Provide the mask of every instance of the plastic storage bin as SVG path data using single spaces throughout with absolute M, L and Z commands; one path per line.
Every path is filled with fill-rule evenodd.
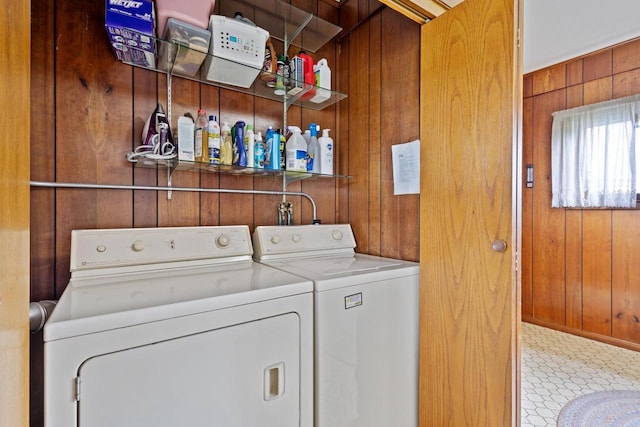
M 215 0 L 155 0 L 157 12 L 157 33 L 159 38 L 165 34 L 165 27 L 169 18 L 174 18 L 189 24 L 203 29 L 207 29 L 209 18 L 215 5 Z
M 166 71 L 171 71 L 175 74 L 179 74 L 189 76 L 193 76 L 197 73 L 207 54 L 210 42 L 211 33 L 207 30 L 202 29 L 178 20 L 174 18 L 168 18 L 165 33 L 163 38 L 169 42 L 161 44 L 159 51 L 159 68 Z
M 209 23 L 209 28 L 212 38 L 209 50 L 210 54 L 205 61 L 204 70 L 207 80 L 246 88 L 250 87 L 262 68 L 264 60 L 265 45 L 269 35 L 266 30 L 236 19 L 218 15 L 211 15 Z

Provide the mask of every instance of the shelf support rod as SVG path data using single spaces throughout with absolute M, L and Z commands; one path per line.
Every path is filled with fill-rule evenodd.
M 300 196 L 306 198 L 310 203 L 312 207 L 312 223 L 318 223 L 316 203 L 309 194 L 302 192 L 267 190 L 250 190 L 234 189 L 212 188 L 176 187 L 172 187 L 125 185 L 91 184 L 87 183 L 45 182 L 41 181 L 30 181 L 30 187 L 82 189 L 124 190 L 157 191 L 172 191 L 195 192 L 218 193 L 244 194 L 267 195 L 281 195 Z

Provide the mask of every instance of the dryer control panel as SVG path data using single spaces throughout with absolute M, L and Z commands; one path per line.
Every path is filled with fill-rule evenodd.
M 71 240 L 71 257 L 70 270 L 74 271 L 137 265 L 151 265 L 161 263 L 223 259 L 242 256 L 249 257 L 253 254 L 249 226 L 217 226 L 213 227 L 179 227 L 77 230 L 72 231 Z
M 296 257 L 299 256 L 310 256 L 334 254 L 353 254 L 356 244 L 350 224 L 317 224 L 315 225 L 291 226 L 257 226 L 253 235 L 254 259 L 261 260 Z

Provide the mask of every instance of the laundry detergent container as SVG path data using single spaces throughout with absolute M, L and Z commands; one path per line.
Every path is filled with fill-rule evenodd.
M 209 49 L 209 55 L 205 61 L 203 68 L 207 80 L 215 82 L 247 88 L 251 86 L 263 66 L 265 47 L 269 34 L 266 30 L 237 19 L 216 15 L 211 15 L 209 23 L 209 30 L 211 34 L 211 41 Z
M 164 37 L 165 27 L 169 18 L 173 18 L 186 23 L 203 29 L 207 29 L 208 21 L 215 5 L 215 0 L 155 0 L 156 4 L 157 25 L 156 25 L 158 37 Z

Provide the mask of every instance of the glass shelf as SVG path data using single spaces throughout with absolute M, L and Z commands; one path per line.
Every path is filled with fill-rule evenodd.
M 174 159 L 168 160 L 158 160 L 141 157 L 133 164 L 137 167 L 150 168 L 167 168 L 171 173 L 175 171 L 221 173 L 234 176 L 284 177 L 286 186 L 292 182 L 306 179 L 351 178 L 346 175 L 324 174 L 265 169 L 224 165 L 217 165 L 199 162 L 179 161 Z
M 277 101 L 285 104 L 285 108 L 294 105 L 315 110 L 322 110 L 346 98 L 346 94 L 325 89 L 291 79 L 287 79 L 287 89 L 284 94 L 276 94 L 272 82 L 276 82 L 276 75 L 262 72 L 262 60 L 252 66 L 234 59 L 229 52 L 212 54 L 208 51 L 201 34 L 204 30 L 196 29 L 191 35 L 187 35 L 182 41 L 168 41 L 155 38 L 155 67 L 148 66 L 148 58 L 140 61 L 122 59 L 123 63 L 173 76 Z M 284 41 L 284 52 L 291 45 L 297 46 L 306 51 L 315 52 L 337 35 L 343 29 L 280 0 L 220 0 L 220 15 L 231 17 L 238 11 L 268 32 L 270 37 Z M 121 55 L 126 58 L 141 55 Z M 139 39 L 150 38 L 139 34 Z M 190 45 L 189 40 L 198 41 Z
M 156 39 L 158 55 L 156 59 L 157 65 L 154 69 L 138 63 L 125 61 L 121 62 L 134 66 L 198 82 L 277 101 L 291 105 L 295 105 L 315 110 L 322 110 L 348 97 L 346 94 L 325 89 L 302 82 L 289 79 L 285 82 L 287 91 L 284 95 L 275 94 L 275 89 L 267 83 L 277 80 L 277 76 L 272 73 L 262 73 L 261 69 L 254 68 L 247 65 L 199 51 L 174 42 Z M 229 66 L 240 67 L 248 73 L 256 74 L 256 78 L 249 87 L 245 87 L 207 79 L 207 60 L 216 62 L 221 66 Z M 194 58 L 203 62 L 192 76 L 183 71 L 193 67 Z M 323 95 L 321 103 L 312 101 L 315 94 Z M 292 95 L 294 91 L 290 90 L 295 86 L 300 91 Z
M 218 2 L 220 6 L 220 15 L 233 17 L 236 11 L 240 12 L 259 26 L 269 32 L 270 36 L 284 42 L 287 49 L 290 45 L 299 47 L 308 52 L 315 52 L 341 32 L 342 28 L 280 0 L 223 0 Z

